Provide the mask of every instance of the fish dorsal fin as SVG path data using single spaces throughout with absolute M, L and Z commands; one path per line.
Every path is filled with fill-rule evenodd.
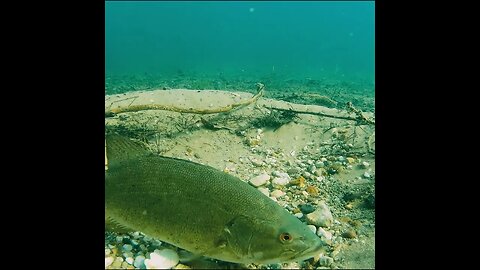
M 138 142 L 133 141 L 126 137 L 116 134 L 110 134 L 106 136 L 106 155 L 109 162 L 114 162 L 118 161 L 127 160 L 138 157 L 143 156 L 150 154 L 150 153 L 145 146 Z

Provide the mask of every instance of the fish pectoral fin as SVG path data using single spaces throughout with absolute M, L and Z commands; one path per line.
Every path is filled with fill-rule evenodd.
M 121 224 L 110 217 L 106 217 L 105 220 L 105 230 L 120 233 L 126 233 L 135 232 L 135 230 Z

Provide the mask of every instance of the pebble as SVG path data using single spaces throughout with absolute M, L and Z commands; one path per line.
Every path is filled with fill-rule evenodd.
M 322 168 L 326 165 L 321 161 L 317 161 L 315 164 L 315 167 L 318 168 Z
M 130 252 L 124 252 L 123 255 L 125 257 L 133 257 L 133 253 L 129 251 Z
M 133 245 L 125 244 L 124 244 L 122 248 L 123 251 L 131 251 L 133 247 L 131 246 Z
M 121 257 L 116 257 L 114 262 L 110 265 L 114 268 L 120 268 L 123 262 L 123 258 Z
M 372 177 L 371 176 L 368 172 L 365 172 L 363 175 L 363 177 L 368 178 Z
M 273 184 L 276 185 L 283 186 L 289 183 L 291 179 L 290 178 L 288 175 L 288 174 L 285 173 L 286 177 L 285 176 L 281 177 L 275 177 L 272 181 Z
M 306 178 L 310 178 L 311 176 L 312 175 L 308 172 L 303 172 L 303 174 L 302 175 Z
M 351 157 L 347 157 L 346 159 L 349 164 L 353 164 L 355 161 L 355 159 Z
M 306 162 L 308 165 L 312 165 L 314 163 L 313 160 L 307 160 Z
M 295 168 L 291 168 L 287 170 L 287 173 L 290 175 L 294 175 L 299 173 L 300 171 L 298 168 L 294 167 Z
M 332 240 L 332 233 L 328 231 L 327 231 L 321 227 L 318 227 L 316 234 L 320 237 L 325 239 L 328 240 Z
M 315 211 L 306 215 L 307 223 L 310 224 L 317 226 L 324 227 L 328 227 L 332 224 L 333 218 L 332 214 L 327 206 L 324 201 L 320 201 Z
M 249 183 L 256 187 L 258 187 L 266 184 L 269 179 L 270 181 L 270 176 L 268 174 L 264 173 L 263 173 L 249 180 Z
M 300 211 L 305 214 L 307 214 L 311 213 L 315 211 L 315 207 L 313 205 L 306 203 L 308 204 L 303 204 L 299 206 Z
M 124 260 L 129 264 L 132 265 L 134 263 L 134 259 L 132 257 L 128 257 Z
M 142 268 L 144 267 L 144 263 L 145 257 L 143 256 L 137 256 L 134 261 L 133 265 L 137 268 Z
M 316 233 L 317 229 L 314 225 L 307 225 L 307 227 L 311 229 L 313 233 Z
M 334 261 L 333 258 L 326 256 L 322 256 L 321 258 L 320 256 L 319 262 L 320 266 L 330 266 L 332 265 Z
M 261 167 L 263 164 L 263 162 L 254 158 L 252 159 L 250 159 L 250 160 L 255 167 Z
M 308 167 L 308 171 L 313 174 L 315 173 L 316 169 L 317 169 L 315 165 L 311 165 Z
M 321 158 L 322 163 L 323 162 L 327 161 L 327 158 L 323 157 L 324 158 Z
M 355 231 L 353 230 L 349 230 L 345 231 L 343 234 L 342 232 L 342 237 L 345 238 L 352 239 L 357 237 L 357 235 Z
M 158 250 L 158 249 L 151 253 L 150 254 L 150 259 L 145 259 L 144 262 L 146 269 L 168 269 L 173 267 L 178 264 L 179 260 L 178 254 L 173 250 L 169 249 Z
M 109 257 L 105 257 L 105 268 L 106 268 L 112 264 L 114 260 L 114 258 L 110 256 Z
M 367 168 L 371 165 L 367 162 L 365 161 L 364 162 L 363 161 L 361 165 L 363 168 Z
M 269 191 L 269 189 L 265 187 L 258 187 L 257 189 L 265 195 L 268 196 L 270 196 Z
M 277 190 L 272 191 L 270 195 L 273 197 L 278 198 L 285 195 L 286 193 L 281 190 L 275 189 Z
M 346 160 L 345 157 L 341 156 L 340 155 L 337 159 L 337 161 L 342 162 L 344 162 Z
M 300 219 L 304 216 L 303 215 L 302 213 L 295 213 L 294 216 Z
M 105 255 L 110 255 L 111 254 L 111 250 L 109 249 L 105 249 Z

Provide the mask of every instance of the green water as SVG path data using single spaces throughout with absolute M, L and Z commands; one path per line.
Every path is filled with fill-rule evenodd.
M 262 2 L 192 1 L 126 2 L 105 2 L 106 9 L 105 50 L 106 92 L 111 92 L 123 85 L 123 91 L 157 87 L 181 87 L 201 89 L 240 89 L 254 82 L 261 81 L 278 90 L 293 81 L 298 85 L 306 85 L 310 82 L 356 84 L 358 88 L 373 93 L 375 75 L 375 5 L 374 1 L 328 2 L 307 1 L 303 2 L 272 1 Z

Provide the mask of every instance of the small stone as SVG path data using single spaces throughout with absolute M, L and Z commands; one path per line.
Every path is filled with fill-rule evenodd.
M 321 256 L 319 260 L 320 267 L 321 266 L 325 266 L 327 267 L 332 265 L 334 261 L 333 258 L 326 256 Z
M 294 216 L 300 219 L 304 216 L 303 215 L 302 213 L 295 213 Z
M 105 268 L 106 268 L 111 265 L 114 261 L 114 258 L 110 256 L 106 257 L 105 258 Z
M 347 157 L 346 159 L 349 164 L 353 164 L 355 161 L 355 159 L 351 157 Z
M 270 176 L 268 174 L 264 173 L 263 173 L 249 180 L 249 183 L 256 187 L 258 187 L 266 184 L 269 179 L 270 181 Z
M 315 196 L 319 194 L 319 189 L 317 187 L 313 186 L 307 186 L 306 191 L 309 194 Z
M 308 167 L 308 171 L 313 174 L 314 174 L 317 168 L 316 169 L 315 165 L 311 165 Z
M 283 175 L 278 177 L 275 177 L 272 181 L 273 184 L 276 185 L 283 186 L 289 183 L 291 179 L 290 178 L 287 173 L 283 173 Z
M 122 248 L 123 251 L 131 251 L 133 247 L 131 246 L 133 245 L 128 244 L 124 244 Z
M 137 256 L 134 261 L 133 265 L 137 268 L 144 268 L 144 263 L 145 257 L 143 256 Z
M 337 161 L 342 162 L 344 162 L 346 160 L 345 157 L 341 156 L 340 155 L 337 159 Z
M 313 233 L 316 233 L 317 229 L 314 225 L 307 225 L 307 227 L 311 229 Z
M 290 181 L 289 184 L 294 185 L 298 185 L 300 188 L 305 187 L 305 178 L 302 176 L 300 176 L 294 180 Z
M 265 195 L 268 196 L 270 196 L 269 191 L 269 189 L 265 187 L 258 187 L 257 189 Z
M 311 176 L 312 175 L 308 172 L 304 172 L 302 175 L 306 178 L 310 178 Z
M 342 237 L 345 238 L 352 239 L 357 237 L 357 235 L 355 231 L 353 230 L 349 230 L 345 231 L 343 234 L 342 232 Z
M 251 161 L 251 163 L 256 167 L 261 167 L 263 164 L 263 162 L 257 159 L 253 158 L 249 160 Z
M 321 158 L 322 163 L 323 162 L 327 161 L 327 158 L 323 157 L 324 158 Z
M 313 205 L 306 203 L 308 204 L 303 204 L 299 206 L 300 211 L 305 214 L 307 214 L 311 213 L 315 211 L 315 209 Z
M 326 240 L 332 240 L 332 233 L 328 231 L 327 231 L 321 227 L 318 227 L 316 234 L 320 237 L 325 239 Z
M 308 165 L 312 165 L 314 163 L 313 160 L 307 160 L 306 162 Z
M 325 203 L 325 202 L 321 201 L 318 205 L 316 210 L 313 212 L 306 215 L 308 225 L 309 224 L 311 224 L 316 226 L 325 227 L 329 227 L 333 221 L 333 217 L 329 209 Z
M 128 257 L 125 259 L 125 263 L 126 262 L 131 265 L 134 263 L 134 259 L 132 257 Z
M 294 167 L 295 168 L 291 168 L 287 170 L 287 173 L 290 175 L 294 175 L 299 173 L 300 171 L 298 168 Z
M 363 175 L 363 177 L 368 178 L 372 177 L 371 176 L 368 172 L 365 172 Z
M 158 250 L 158 249 L 151 253 L 150 254 L 150 259 L 145 259 L 144 262 L 146 269 L 168 269 L 173 267 L 178 264 L 179 260 L 178 254 L 173 250 L 169 249 Z
M 129 251 L 130 252 L 124 252 L 123 255 L 125 258 L 129 257 L 133 257 L 133 253 Z
M 304 190 L 305 191 L 300 192 L 306 197 L 310 196 L 309 195 L 309 193 Z
M 277 198 L 281 197 L 285 195 L 285 194 L 286 193 L 281 190 L 275 189 L 277 190 L 272 191 L 270 195 L 273 197 Z
M 364 161 L 363 163 L 362 161 L 361 167 L 364 168 L 368 168 L 370 165 L 368 162 Z
M 105 250 L 105 255 L 110 255 L 111 254 L 111 250 L 107 248 Z

